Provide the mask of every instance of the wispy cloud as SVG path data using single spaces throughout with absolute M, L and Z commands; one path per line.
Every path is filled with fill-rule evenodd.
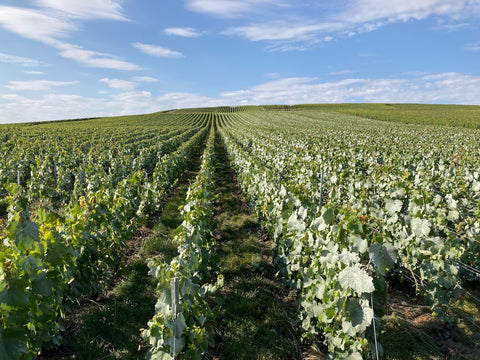
M 13 64 L 17 64 L 21 65 L 25 67 L 36 67 L 42 65 L 40 61 L 23 57 L 16 56 L 2 53 L 0 53 L 0 62 Z
M 34 3 L 41 7 L 52 9 L 63 13 L 74 18 L 87 19 L 100 19 L 119 20 L 123 21 L 128 20 L 123 13 L 121 2 L 113 0 L 90 0 L 86 1 L 70 0 L 35 0 Z
M 230 35 L 237 35 L 252 41 L 295 41 L 295 42 L 312 40 L 316 38 L 320 33 L 333 31 L 336 29 L 341 29 L 342 24 L 336 23 L 310 24 L 300 23 L 303 21 L 299 19 L 292 24 L 292 21 L 280 21 L 255 25 L 239 27 L 236 27 L 226 31 L 225 34 Z
M 466 51 L 473 52 L 480 52 L 480 40 L 479 42 L 471 43 L 465 45 L 464 48 Z
M 352 70 L 343 70 L 341 71 L 337 71 L 329 72 L 328 75 L 337 76 L 345 75 L 350 74 L 355 72 Z
M 387 2 L 380 0 L 352 0 L 347 10 L 339 14 L 338 18 L 341 19 L 348 15 L 348 22 L 359 24 L 370 22 L 382 21 L 386 22 L 407 21 L 412 19 L 421 20 L 433 15 L 445 16 L 458 19 L 470 15 L 472 11 L 477 12 L 480 8 L 478 1 L 456 0 L 427 0 L 417 1 L 391 0 Z
M 70 44 L 63 39 L 67 38 L 73 31 L 78 30 L 77 24 L 64 16 L 45 12 L 46 11 L 4 6 L 0 6 L 0 26 L 23 37 L 41 42 L 57 49 L 62 57 L 74 60 L 85 66 L 92 67 L 125 70 L 137 70 L 141 68 L 133 63 L 118 59 L 114 56 L 109 54 L 85 49 L 77 45 Z M 103 4 L 104 0 L 99 2 L 92 2 L 92 4 Z M 80 11 L 81 6 L 72 8 Z M 86 6 L 85 8 L 94 9 L 95 5 L 90 7 Z
M 226 30 L 223 35 L 238 36 L 254 42 L 265 42 L 268 44 L 267 49 L 270 51 L 304 51 L 314 44 L 322 42 L 328 42 L 333 40 L 331 33 L 337 31 L 341 31 L 344 27 L 343 23 L 334 22 L 314 23 L 305 19 L 296 18 L 283 21 L 278 21 L 253 25 L 237 27 Z
M 34 80 L 30 81 L 8 81 L 8 85 L 4 85 L 9 89 L 15 91 L 48 91 L 55 87 L 65 86 L 72 85 L 78 83 L 78 81 L 60 81 L 38 80 Z
M 25 71 L 26 74 L 33 75 L 41 75 L 45 73 L 40 71 L 35 71 L 31 70 L 33 71 Z
M 75 24 L 63 18 L 52 16 L 42 11 L 8 6 L 0 6 L 0 26 L 23 37 L 43 42 L 50 45 L 55 42 L 60 38 L 65 38 L 68 34 L 77 29 Z
M 436 31 L 449 32 L 453 32 L 470 29 L 471 30 L 475 27 L 470 24 L 471 23 L 465 22 L 459 22 L 454 19 L 446 18 L 438 18 L 435 25 L 431 28 Z
M 223 34 L 238 36 L 251 41 L 262 41 L 268 43 L 268 50 L 303 50 L 316 43 L 330 41 L 336 38 L 349 37 L 362 33 L 374 31 L 391 23 L 425 19 L 429 17 L 435 17 L 439 19 L 447 19 L 448 27 L 452 28 L 460 23 L 463 28 L 467 25 L 464 20 L 480 16 L 480 1 L 454 0 L 428 0 L 416 1 L 394 0 L 386 2 L 382 0 L 348 0 L 346 5 L 342 11 L 336 11 L 331 8 L 326 12 L 310 18 L 294 18 L 290 15 L 281 17 L 274 21 L 252 23 L 248 25 L 235 27 L 226 30 Z M 252 3 L 247 2 L 245 6 Z
M 270 72 L 272 73 L 267 73 L 263 75 L 268 78 L 275 79 L 280 77 L 280 74 L 276 72 Z
M 193 28 L 189 27 L 184 28 L 178 27 L 175 28 L 168 28 L 164 29 L 164 33 L 168 35 L 172 35 L 176 36 L 194 38 L 198 37 L 202 35 Z
M 152 56 L 170 58 L 180 58 L 185 56 L 181 53 L 158 45 L 147 44 L 136 42 L 131 45 L 143 53 Z
M 159 80 L 155 78 L 146 76 L 135 76 L 137 77 L 133 77 L 132 80 L 138 82 L 148 82 L 146 83 L 158 82 Z
M 81 47 L 81 46 L 58 42 L 56 46 L 60 51 L 59 53 L 62 57 L 74 60 L 88 67 L 124 70 L 137 70 L 142 69 L 138 65 L 119 59 L 110 54 L 88 50 Z
M 108 85 L 111 88 L 126 91 L 134 90 L 136 88 L 137 84 L 137 83 L 130 81 L 118 79 L 114 79 L 104 78 L 99 80 L 99 81 L 104 83 Z
M 250 12 L 257 11 L 266 5 L 277 6 L 285 6 L 284 1 L 264 0 L 187 0 L 186 3 L 188 9 L 192 11 L 222 18 L 233 18 L 238 17 Z

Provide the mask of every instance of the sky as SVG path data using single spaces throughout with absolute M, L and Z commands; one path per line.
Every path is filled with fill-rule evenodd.
M 480 104 L 480 0 L 136 0 L 0 0 L 0 123 L 24 122 L 148 113 L 171 109 L 228 105 L 375 102 Z

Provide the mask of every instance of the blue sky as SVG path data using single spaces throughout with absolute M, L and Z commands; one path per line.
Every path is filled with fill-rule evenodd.
M 146 113 L 176 108 L 225 105 L 355 102 L 396 102 L 480 104 L 480 0 L 236 0 L 0 0 L 0 123 Z

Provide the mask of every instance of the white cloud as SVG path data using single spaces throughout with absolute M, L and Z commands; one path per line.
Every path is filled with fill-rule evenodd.
M 0 123 L 24 122 L 67 119 L 102 116 L 107 116 L 112 109 L 105 109 L 105 101 L 102 99 L 89 98 L 76 95 L 60 94 L 48 94 L 38 98 L 29 98 L 16 95 L 0 95 L 0 99 L 4 100 L 5 104 L 0 103 Z
M 164 33 L 168 35 L 172 35 L 177 36 L 194 38 L 200 36 L 200 33 L 198 32 L 193 28 L 188 27 L 186 28 L 168 28 L 164 29 Z
M 276 72 L 270 72 L 272 73 L 268 73 L 264 74 L 264 76 L 272 79 L 275 79 L 280 77 L 280 74 Z
M 473 52 L 480 52 L 480 42 L 476 42 L 474 43 L 470 43 L 465 45 L 464 48 L 466 51 Z
M 137 76 L 132 78 L 133 81 L 142 82 L 150 82 L 150 83 L 154 82 L 158 82 L 159 80 L 155 78 L 146 76 Z
M 465 16 L 472 10 L 476 11 L 480 8 L 478 1 L 458 0 L 389 0 L 388 2 L 381 0 L 352 0 L 348 10 L 340 14 L 339 18 L 342 19 L 347 16 L 348 21 L 352 23 L 363 23 L 381 20 L 385 20 L 389 22 L 402 21 L 407 21 L 411 19 L 419 20 L 424 19 L 432 15 L 438 15 L 456 18 Z
M 105 53 L 98 52 L 85 49 L 80 46 L 71 44 L 58 42 L 56 46 L 60 51 L 59 53 L 62 57 L 74 60 L 88 67 L 124 70 L 137 70 L 141 69 L 138 65 L 125 61 L 116 58 L 112 55 Z
M 305 41 L 313 39 L 321 32 L 332 31 L 339 29 L 343 26 L 337 23 L 311 24 L 305 24 L 305 22 L 301 20 L 297 20 L 292 25 L 292 21 L 286 21 L 260 24 L 233 28 L 224 33 L 228 35 L 237 35 L 252 41 Z
M 192 11 L 206 14 L 222 18 L 235 18 L 249 12 L 259 11 L 259 9 L 265 5 L 285 6 L 282 1 L 267 0 L 187 0 L 187 8 Z
M 352 70 L 343 70 L 341 71 L 337 71 L 329 72 L 328 75 L 337 76 L 341 75 L 345 75 L 350 74 L 355 72 Z
M 453 32 L 472 29 L 472 24 L 466 23 L 454 23 L 452 20 L 448 21 L 443 21 L 443 19 L 439 19 L 436 25 L 432 27 L 433 30 L 447 32 Z
M 170 58 L 180 58 L 185 56 L 181 53 L 158 45 L 145 44 L 138 42 L 132 44 L 132 46 L 136 48 L 140 51 L 148 55 L 152 56 Z
M 31 70 L 33 71 L 25 71 L 26 74 L 33 75 L 42 75 L 45 73 L 40 71 L 35 71 Z
M 373 102 L 380 103 L 391 102 L 476 104 L 480 106 L 480 100 L 477 95 L 480 91 L 480 77 L 459 73 L 423 74 L 419 72 L 417 76 L 381 79 L 353 78 L 330 82 L 322 82 L 315 78 L 286 78 L 270 81 L 245 89 L 220 93 L 215 97 L 208 97 L 193 93 L 175 92 L 156 95 L 146 91 L 136 90 L 122 92 L 96 99 L 73 95 L 51 94 L 38 98 L 28 98 L 13 94 L 0 94 L 0 123 L 106 116 L 147 113 L 163 110 L 179 108 L 227 105 L 260 104 L 338 103 L 349 102 Z
M 468 25 L 464 20 L 480 16 L 480 0 L 388 0 L 349 0 L 337 8 L 346 10 L 336 10 L 332 7 L 318 15 L 314 14 L 309 18 L 292 18 L 292 15 L 285 16 L 274 21 L 263 22 L 230 28 L 223 34 L 239 36 L 251 41 L 264 41 L 269 44 L 268 49 L 277 51 L 298 50 L 304 50 L 315 43 L 331 41 L 336 38 L 350 37 L 360 33 L 370 32 L 392 23 L 413 20 L 421 20 L 431 17 L 435 17 L 438 23 L 445 23 L 443 29 L 452 29 L 459 26 L 464 27 Z M 221 2 L 225 5 L 230 3 L 248 7 L 253 2 L 239 3 L 235 1 Z M 207 1 L 205 6 L 214 4 Z M 203 4 L 202 0 L 197 1 Z
M 84 49 L 80 46 L 70 44 L 61 39 L 65 38 L 73 31 L 77 30 L 77 25 L 65 19 L 65 17 L 57 14 L 46 13 L 42 11 L 20 8 L 4 6 L 0 6 L 0 26 L 25 38 L 36 40 L 53 47 L 57 49 L 62 57 L 74 60 L 88 67 L 104 68 L 122 70 L 137 70 L 141 68 L 134 64 L 121 60 L 110 54 Z
M 32 91 L 48 91 L 55 87 L 72 85 L 78 83 L 78 81 L 69 82 L 63 81 L 36 80 L 31 81 L 8 81 L 8 85 L 4 85 L 9 89 L 15 91 L 23 91 L 27 90 Z
M 0 6 L 0 26 L 23 37 L 39 41 L 47 44 L 51 44 L 56 41 L 55 39 L 66 37 L 71 31 L 77 30 L 77 26 L 70 22 L 62 18 L 49 15 L 41 11 L 7 6 Z
M 73 0 L 35 0 L 34 2 L 39 6 L 59 11 L 68 15 L 74 18 L 89 19 L 99 19 L 120 20 L 124 21 L 128 19 L 123 15 L 123 10 L 120 1 L 110 0 L 89 0 L 85 1 Z
M 26 67 L 36 67 L 42 65 L 40 61 L 22 57 L 7 54 L 1 53 L 0 54 L 0 62 L 14 64 L 19 64 Z
M 176 109 L 187 108 L 202 107 L 219 106 L 223 104 L 225 100 L 216 98 L 212 98 L 204 96 L 198 94 L 179 92 L 173 92 L 159 96 L 155 99 L 162 107 L 162 109 Z
M 134 90 L 136 88 L 137 84 L 137 83 L 129 81 L 118 79 L 114 79 L 104 78 L 99 80 L 99 81 L 107 84 L 110 88 L 123 90 L 126 91 Z
M 269 104 L 273 103 L 284 104 L 315 103 L 362 102 L 392 102 L 437 103 L 480 104 L 477 94 L 480 93 L 480 77 L 457 73 L 441 73 L 443 74 L 427 75 L 407 79 L 403 78 L 383 79 L 364 79 L 358 78 L 344 79 L 339 81 L 322 83 L 313 78 L 289 78 L 276 80 L 255 86 L 245 90 L 221 93 L 221 98 L 230 99 L 230 103 L 239 104 Z

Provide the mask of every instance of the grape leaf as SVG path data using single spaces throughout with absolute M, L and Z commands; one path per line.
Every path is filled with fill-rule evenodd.
M 397 257 L 397 253 L 395 247 L 391 244 L 386 242 L 383 244 L 375 243 L 370 246 L 369 251 L 370 258 L 374 263 L 376 268 L 381 275 L 385 275 L 388 270 L 393 268 L 395 264 Z
M 395 214 L 401 211 L 403 204 L 404 203 L 400 200 L 398 200 L 388 199 L 385 204 L 385 208 L 389 215 L 393 216 Z
M 18 224 L 15 231 L 15 242 L 18 248 L 25 251 L 29 251 L 34 250 L 39 241 L 39 226 L 35 223 L 29 220 Z
M 366 271 L 360 268 L 358 264 L 347 267 L 341 271 L 338 278 L 341 285 L 343 289 L 351 288 L 360 294 L 365 293 L 370 293 L 375 290 L 372 278 Z
M 411 222 L 411 228 L 414 234 L 419 237 L 426 237 L 428 236 L 430 232 L 431 226 L 430 222 L 426 219 L 414 218 Z
M 14 360 L 22 358 L 28 353 L 27 340 L 25 332 L 21 329 L 9 328 L 11 329 L 0 329 L 0 351 L 1 359 L 8 360 Z
M 363 334 L 367 328 L 371 324 L 373 317 L 373 309 L 369 305 L 368 301 L 364 299 L 359 300 L 359 299 L 352 298 L 347 301 L 345 309 L 350 321 L 346 320 L 342 320 L 342 330 L 349 335 L 352 336 Z

